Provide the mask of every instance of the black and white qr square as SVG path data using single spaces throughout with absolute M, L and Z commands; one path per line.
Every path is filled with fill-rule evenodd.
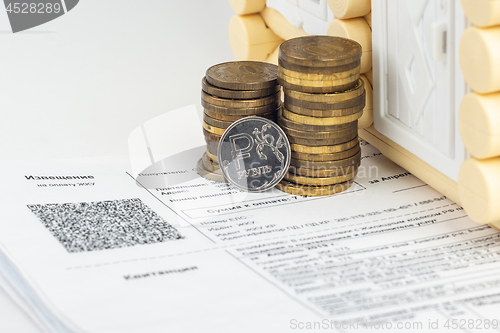
M 119 248 L 144 244 L 150 244 L 175 240 L 183 238 L 177 230 L 147 206 L 139 199 L 125 199 L 121 200 L 56 204 L 42 204 L 28 205 L 28 207 L 40 220 L 55 238 L 71 253 Z

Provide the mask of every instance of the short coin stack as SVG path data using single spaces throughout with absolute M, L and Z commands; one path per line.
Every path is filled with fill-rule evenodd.
M 260 116 L 276 121 L 277 113 L 281 103 L 281 88 L 278 84 L 277 77 L 278 69 L 276 65 L 261 62 L 245 61 L 235 61 L 212 66 L 206 71 L 206 75 L 202 80 L 201 103 L 204 109 L 203 131 L 207 145 L 207 150 L 197 164 L 198 172 L 202 177 L 215 181 L 226 182 L 218 165 L 217 150 L 220 139 L 226 128 L 236 120 L 250 116 Z
M 365 104 L 365 93 L 363 81 L 359 79 L 361 47 L 357 42 L 344 38 L 329 36 L 308 36 L 288 40 L 281 44 L 279 51 L 279 60 L 278 79 L 284 90 L 284 106 L 278 117 L 278 123 L 286 134 L 291 145 L 291 161 L 289 171 L 278 185 L 279 189 L 291 194 L 309 196 L 319 196 L 337 193 L 348 189 L 351 185 L 360 165 L 361 153 L 357 133 L 357 121 L 362 115 Z

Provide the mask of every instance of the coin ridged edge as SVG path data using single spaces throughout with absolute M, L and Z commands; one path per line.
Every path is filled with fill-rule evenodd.
M 330 126 L 344 124 L 353 122 L 359 119 L 363 114 L 362 108 L 359 112 L 344 116 L 322 117 L 306 116 L 292 112 L 284 108 L 283 107 L 282 113 L 283 117 L 289 120 L 302 124 L 307 125 Z
M 352 172 L 351 169 L 358 169 L 361 163 L 361 160 L 356 164 L 347 166 L 343 166 L 330 169 L 323 168 L 307 169 L 309 168 L 290 166 L 289 171 L 290 174 L 294 174 L 307 177 L 331 177 L 348 174 L 348 173 Z
M 355 156 L 360 150 L 360 145 L 356 145 L 349 149 L 345 150 L 335 153 L 328 153 L 318 154 L 304 153 L 292 151 L 291 158 L 299 160 L 303 160 L 321 162 L 334 161 L 346 159 Z
M 212 172 L 217 172 L 221 174 L 222 176 L 222 171 L 220 171 L 220 168 L 218 164 L 210 159 L 206 151 L 202 156 L 202 161 L 204 169 L 209 171 Z
M 296 114 L 311 117 L 320 118 L 343 117 L 349 116 L 357 113 L 364 110 L 366 103 L 365 95 L 361 95 L 349 104 L 345 103 L 343 108 L 321 109 L 315 109 L 307 107 L 308 105 L 304 103 L 307 106 L 292 104 L 291 99 L 285 100 L 284 107 L 287 110 Z M 355 105 L 348 106 L 353 103 Z M 326 104 L 325 108 L 329 106 Z
M 284 179 L 290 182 L 303 185 L 313 185 L 324 186 L 337 184 L 346 182 L 354 179 L 357 173 L 357 167 L 353 171 L 344 175 L 340 175 L 332 177 L 309 177 L 305 176 L 295 175 L 288 173 L 285 175 Z
M 356 67 L 352 69 L 339 72 L 329 73 L 331 74 L 319 73 L 305 73 L 291 70 L 280 66 L 279 68 L 279 72 L 288 77 L 295 78 L 300 80 L 319 81 L 317 80 L 324 81 L 332 81 L 346 79 L 355 76 L 359 77 L 360 71 L 360 66 Z
M 327 87 L 313 87 L 301 85 L 293 84 L 286 82 L 285 80 L 279 79 L 279 84 L 286 89 L 293 90 L 301 92 L 310 93 L 322 94 L 327 93 L 332 93 L 341 92 L 352 89 L 356 86 L 356 81 L 347 84 L 335 86 Z
M 308 146 L 295 144 L 291 144 L 291 150 L 293 151 L 305 153 L 315 154 L 330 153 L 334 153 L 344 151 L 352 148 L 360 144 L 357 135 L 356 138 L 348 142 L 335 145 L 323 146 Z
M 325 146 L 341 144 L 350 141 L 356 137 L 357 133 L 353 131 L 350 135 L 340 136 L 334 138 L 324 139 L 320 139 L 306 138 L 290 135 L 282 128 L 287 135 L 289 140 L 290 144 L 295 144 L 307 146 Z
M 278 122 L 279 125 L 287 135 L 289 137 L 293 137 L 298 139 L 321 140 L 332 140 L 342 138 L 349 138 L 348 142 L 356 136 L 358 132 L 357 125 L 352 128 L 347 128 L 338 130 L 326 131 L 302 131 L 293 129 L 283 125 L 282 123 Z
M 288 119 L 283 116 L 283 109 L 278 110 L 277 121 L 280 126 L 282 125 L 294 130 L 303 131 L 311 131 L 324 132 L 337 131 L 342 129 L 347 128 L 357 127 L 357 120 L 350 122 L 343 123 L 335 125 L 322 125 L 312 124 L 312 125 L 296 122 L 292 120 Z
M 224 121 L 213 118 L 204 113 L 203 118 L 204 121 L 209 125 L 214 126 L 220 128 L 226 128 L 234 121 Z
M 216 142 L 210 142 L 206 141 L 207 145 L 207 152 L 211 153 L 212 154 L 217 154 L 218 144 L 220 143 Z
M 315 110 L 323 110 L 327 111 L 332 110 L 339 110 L 346 109 L 357 106 L 361 104 L 365 105 L 366 97 L 366 93 L 363 91 L 359 96 L 341 101 L 335 102 L 313 101 L 313 102 L 298 98 L 288 95 L 284 95 L 284 104 L 286 108 L 290 110 L 288 105 L 292 105 L 308 109 Z
M 344 183 L 327 186 L 303 185 L 297 184 L 282 180 L 277 186 L 278 189 L 282 191 L 293 195 L 304 196 L 326 196 L 336 194 L 344 191 L 350 188 L 354 182 L 350 181 Z
M 206 91 L 201 90 L 201 99 L 207 103 L 217 106 L 225 107 L 230 108 L 247 108 L 262 107 L 267 105 L 274 104 L 281 100 L 281 92 L 279 91 L 272 95 L 260 98 L 254 99 L 226 99 L 210 95 L 205 92 Z
M 271 104 L 263 106 L 250 108 L 230 108 L 218 106 L 208 103 L 201 99 L 201 104 L 204 108 L 221 114 L 234 115 L 258 115 L 271 112 L 276 111 L 281 107 L 281 100 L 277 100 L 276 103 Z
M 359 79 L 359 75 L 354 75 L 343 78 L 331 79 L 305 79 L 293 77 L 287 75 L 282 72 L 281 67 L 278 75 L 280 82 L 287 82 L 288 84 L 297 85 L 310 88 L 334 88 L 339 86 L 343 86 L 355 82 Z
M 363 94 L 364 90 L 364 82 L 362 79 L 358 79 L 356 86 L 351 89 L 345 91 L 341 91 L 332 93 L 307 93 L 288 89 L 284 88 L 284 96 L 287 97 L 287 96 L 296 99 L 310 102 L 325 103 L 334 103 L 341 102 L 355 98 Z
M 286 61 L 281 58 L 278 58 L 278 65 L 286 69 L 291 70 L 296 72 L 316 74 L 330 74 L 338 72 L 342 72 L 350 70 L 360 66 L 362 60 L 359 60 L 345 64 L 346 65 L 335 66 L 321 67 L 303 66 L 290 63 Z
M 323 169 L 328 170 L 337 168 L 341 167 L 345 167 L 352 166 L 358 164 L 361 159 L 361 150 L 356 155 L 342 160 L 332 161 L 322 161 L 320 162 L 304 160 L 291 159 L 290 165 L 292 165 L 298 168 L 315 169 Z
M 252 115 L 230 115 L 222 114 L 206 109 L 204 109 L 204 114 L 205 114 L 211 118 L 216 119 L 222 121 L 229 121 L 233 122 L 240 119 L 245 118 L 243 117 L 254 116 Z M 269 118 L 267 119 L 272 119 L 276 117 L 277 112 L 276 110 L 267 113 L 259 114 L 260 117 Z
M 284 88 L 284 93 L 285 99 L 287 96 L 295 99 L 300 100 L 311 102 L 324 103 L 334 103 L 341 102 L 355 98 L 363 94 L 364 90 L 364 82 L 362 79 L 358 79 L 356 86 L 351 89 L 345 91 L 341 91 L 332 93 L 309 93 L 293 90 L 288 89 Z
M 280 90 L 280 86 L 276 85 L 272 87 L 264 89 L 252 90 L 234 90 L 219 88 L 214 86 L 210 84 L 206 81 L 206 77 L 203 77 L 202 82 L 202 90 L 211 95 L 222 98 L 243 100 L 248 99 L 252 99 L 266 97 L 272 95 Z
M 203 122 L 203 128 L 207 131 L 214 134 L 218 135 L 222 135 L 224 133 L 225 129 L 212 126 L 208 124 L 204 121 Z
M 206 152 L 209 158 L 213 161 L 218 164 L 218 158 L 216 154 L 213 154 L 208 151 Z

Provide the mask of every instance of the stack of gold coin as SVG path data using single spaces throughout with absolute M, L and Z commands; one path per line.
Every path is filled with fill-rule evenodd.
M 198 162 L 198 171 L 200 175 L 208 179 L 222 182 L 226 182 L 218 165 L 217 150 L 221 136 L 229 125 L 239 119 L 250 116 L 260 116 L 276 121 L 278 110 L 281 104 L 281 89 L 277 80 L 278 67 L 272 64 L 252 61 L 236 61 L 216 65 L 211 67 L 206 71 L 206 75 L 202 80 L 201 103 L 204 109 L 203 131 L 207 145 L 207 150 Z
M 278 81 L 284 87 L 284 105 L 278 116 L 278 123 L 287 135 L 292 150 L 290 168 L 278 188 L 288 193 L 307 196 L 321 196 L 337 193 L 348 189 L 351 185 L 360 165 L 361 152 L 357 134 L 357 121 L 362 115 L 365 104 L 365 93 L 363 81 L 359 78 L 362 49 L 358 43 L 349 39 L 330 36 L 308 36 L 288 40 L 281 44 L 279 51 Z

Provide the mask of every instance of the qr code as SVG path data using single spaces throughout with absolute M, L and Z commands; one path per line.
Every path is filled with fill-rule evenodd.
M 55 238 L 59 240 L 69 253 L 110 249 L 146 244 L 150 244 L 175 240 L 183 238 L 176 229 L 147 206 L 139 199 L 126 199 L 122 200 L 53 204 L 40 204 L 28 205 L 28 207 L 40 220 Z

